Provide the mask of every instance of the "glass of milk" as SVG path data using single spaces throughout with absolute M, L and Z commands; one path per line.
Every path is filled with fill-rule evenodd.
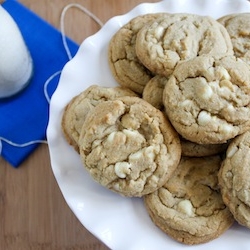
M 0 5 L 0 98 L 4 98 L 9 97 L 19 92 L 28 85 L 32 76 L 33 70 L 33 64 L 32 59 L 23 38 L 19 29 L 17 25 L 9 13 Z

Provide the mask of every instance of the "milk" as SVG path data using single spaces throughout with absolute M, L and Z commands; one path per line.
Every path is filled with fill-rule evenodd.
M 0 98 L 3 98 L 11 96 L 15 94 L 27 86 L 32 75 L 33 69 L 33 65 L 31 57 L 22 36 L 20 31 L 17 25 L 13 19 L 7 11 L 0 5 Z

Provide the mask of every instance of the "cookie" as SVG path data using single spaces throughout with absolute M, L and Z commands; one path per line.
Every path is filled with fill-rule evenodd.
M 231 39 L 235 56 L 240 58 L 250 64 L 250 13 L 240 13 L 238 14 L 232 14 L 224 16 L 217 20 L 227 29 L 227 30 Z
M 104 102 L 95 107 L 92 112 L 88 115 L 83 125 L 79 141 L 80 153 L 84 166 L 93 178 L 95 180 L 105 187 L 124 196 L 134 196 L 139 197 L 157 190 L 171 175 L 177 166 L 180 159 L 181 151 L 179 136 L 165 117 L 162 112 L 140 98 L 136 97 L 124 97 L 113 101 Z
M 138 95 L 128 89 L 120 87 L 113 87 L 115 88 L 107 87 L 103 87 L 95 85 L 92 85 L 84 91 L 72 99 L 65 108 L 64 111 L 61 124 L 63 133 L 68 143 L 73 146 L 76 151 L 79 152 L 78 143 L 80 132 L 84 121 L 88 113 L 91 112 L 96 105 L 103 101 L 112 100 L 118 97 L 125 96 L 136 96 Z
M 182 152 L 182 156 L 193 157 L 202 157 L 211 156 L 223 153 L 226 151 L 228 144 L 229 143 L 215 144 L 199 144 L 192 142 L 186 140 L 181 138 L 181 144 Z
M 181 145 L 182 151 L 182 156 L 195 157 L 201 157 L 210 156 L 224 152 L 226 150 L 228 143 L 216 144 L 199 144 L 180 138 Z M 142 98 L 149 103 L 160 110 L 164 110 L 163 100 L 162 102 L 163 96 L 163 91 L 167 81 L 169 79 L 163 76 L 157 75 L 151 79 L 146 85 L 143 91 L 143 93 Z
M 212 18 L 208 17 L 191 14 L 179 13 L 181 14 L 174 14 L 170 15 L 166 18 L 158 19 L 146 25 L 138 32 L 136 42 L 136 53 L 140 61 L 153 73 L 163 75 L 167 77 L 171 75 L 177 64 L 183 61 L 191 59 L 197 56 L 206 54 L 219 56 L 227 54 L 233 55 L 232 43 L 228 33 L 224 26 Z
M 172 124 L 180 135 L 187 140 L 200 144 L 215 144 L 226 143 L 227 141 L 244 132 L 250 128 L 250 66 L 241 60 L 232 56 L 228 56 L 218 59 L 208 56 L 200 56 L 190 60 L 179 64 L 166 84 L 163 94 L 163 101 L 166 113 Z
M 179 165 L 173 175 L 163 186 L 153 193 L 145 196 L 144 199 L 145 205 L 152 220 L 157 226 L 174 239 L 180 242 L 191 245 L 203 243 L 210 241 L 218 237 L 226 231 L 231 226 L 234 221 L 233 217 L 229 210 L 224 203 L 219 190 L 217 174 L 221 163 L 221 159 L 218 155 L 213 157 L 195 158 L 182 157 Z
M 109 65 L 113 75 L 116 80 L 120 85 L 128 88 L 140 94 L 142 94 L 144 88 L 147 82 L 151 79 L 153 75 L 139 60 L 135 52 L 135 43 L 137 34 L 140 29 L 147 23 L 161 16 L 167 16 L 167 14 L 159 13 L 153 14 L 147 14 L 136 17 L 129 22 L 120 29 L 116 33 L 112 38 L 109 44 L 109 49 L 108 53 Z
M 143 99 L 148 102 L 155 107 L 160 110 L 162 110 L 164 109 L 163 100 L 162 102 L 163 91 L 168 78 L 167 78 L 163 76 L 157 75 L 151 79 L 146 85 L 143 91 L 142 96 Z
M 250 132 L 248 131 L 243 134 L 235 138 L 230 144 L 227 151 L 226 156 L 222 164 L 218 177 L 222 195 L 224 202 L 228 207 L 236 220 L 242 225 L 250 228 L 250 147 L 249 149 L 250 141 Z

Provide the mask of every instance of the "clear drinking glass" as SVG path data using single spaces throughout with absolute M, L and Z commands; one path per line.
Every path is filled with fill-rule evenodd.
M 23 38 L 21 33 L 17 25 L 9 13 L 0 5 L 0 98 L 4 98 L 9 97 L 19 92 L 28 85 L 32 76 L 33 70 L 33 62 L 29 52 Z

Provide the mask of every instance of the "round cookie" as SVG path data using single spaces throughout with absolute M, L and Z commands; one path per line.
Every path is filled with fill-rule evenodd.
M 228 207 L 236 220 L 242 225 L 250 228 L 250 147 L 249 149 L 250 141 L 250 132 L 248 131 L 243 134 L 235 138 L 230 144 L 227 151 L 226 156 L 222 164 L 218 177 L 222 195 L 224 202 Z
M 250 64 L 250 13 L 240 13 L 238 14 L 232 14 L 224 16 L 217 20 L 227 29 L 227 30 L 231 39 L 235 56 L 240 58 Z
M 181 144 L 182 152 L 182 156 L 191 157 L 203 157 L 215 155 L 220 154 L 226 151 L 228 144 L 229 143 L 215 144 L 199 144 L 192 142 L 186 140 L 181 138 Z
M 156 190 L 166 182 L 177 166 L 180 159 L 181 151 L 180 143 L 178 135 L 165 117 L 163 113 L 142 99 L 137 97 L 125 97 L 112 101 L 104 102 L 95 107 L 92 112 L 87 117 L 83 126 L 79 142 L 81 158 L 87 170 L 93 178 L 95 180 L 105 187 L 124 196 L 135 196 L 140 197 Z
M 190 60 L 179 64 L 166 84 L 163 94 L 163 101 L 167 115 L 172 124 L 180 135 L 187 140 L 200 144 L 215 144 L 226 143 L 227 141 L 244 132 L 250 128 L 250 66 L 246 63 L 239 59 L 239 60 L 232 56 L 228 56 L 218 59 L 208 56 L 200 56 Z
M 155 107 L 160 110 L 163 110 L 164 108 L 163 102 L 162 100 L 163 92 L 166 82 L 169 79 L 163 76 L 157 75 L 151 79 L 146 85 L 143 91 L 142 98 L 146 101 L 148 102 Z
M 179 165 L 173 175 L 163 186 L 153 193 L 145 196 L 144 199 L 145 205 L 152 220 L 157 226 L 174 239 L 182 243 L 193 245 L 208 242 L 218 237 L 230 227 L 235 220 L 229 210 L 223 202 L 221 195 L 219 191 L 217 174 L 221 163 L 221 159 L 218 155 L 213 157 L 195 158 L 182 157 Z
M 127 96 L 137 96 L 137 94 L 126 88 L 120 87 L 108 88 L 110 87 L 103 87 L 95 85 L 92 85 L 84 91 L 72 99 L 65 108 L 64 111 L 61 123 L 63 133 L 68 143 L 73 146 L 76 151 L 79 152 L 78 143 L 79 138 L 82 125 L 88 113 L 92 111 L 95 106 L 101 102 L 108 100 L 112 100 L 118 97 Z
M 207 16 L 202 16 L 191 14 L 179 13 L 181 14 L 174 14 L 170 15 L 166 18 L 158 19 L 146 25 L 138 32 L 136 42 L 136 53 L 141 62 L 153 73 L 169 77 L 178 63 L 187 60 L 194 58 L 197 56 L 207 54 L 220 57 L 226 54 L 229 55 L 233 55 L 232 43 L 228 34 L 224 26 L 212 18 Z
M 222 153 L 226 150 L 228 143 L 216 144 L 199 144 L 180 138 L 181 145 L 182 151 L 182 156 L 193 157 L 201 157 L 210 156 Z M 164 88 L 168 79 L 169 78 L 167 78 L 163 76 L 157 75 L 151 79 L 146 85 L 143 91 L 143 93 L 142 98 L 149 103 L 160 110 L 164 110 L 163 100 L 162 102 L 163 92 Z
M 109 44 L 109 62 L 110 68 L 114 77 L 119 84 L 141 94 L 146 84 L 151 78 L 153 76 L 151 72 L 140 62 L 135 52 L 135 43 L 137 34 L 140 29 L 147 23 L 159 17 L 166 16 L 168 15 L 165 13 L 156 13 L 152 14 L 147 14 L 135 17 L 129 22 L 120 29 L 116 33 L 112 38 Z

